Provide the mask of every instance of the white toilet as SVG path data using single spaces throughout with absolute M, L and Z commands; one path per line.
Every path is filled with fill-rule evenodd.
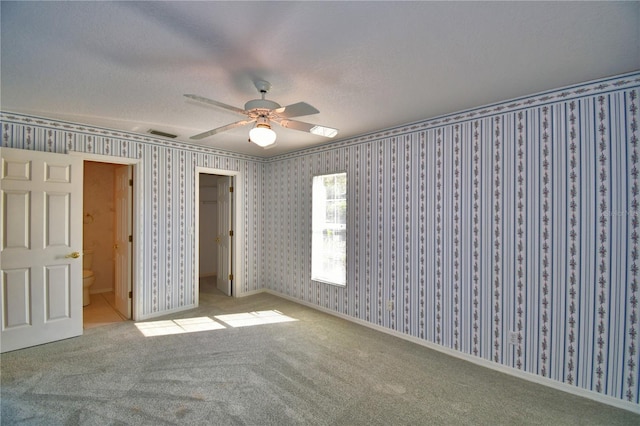
M 83 306 L 86 306 L 90 304 L 90 298 L 89 289 L 91 285 L 95 282 L 95 277 L 93 271 L 91 270 L 92 266 L 93 258 L 93 250 L 84 250 L 83 253 Z

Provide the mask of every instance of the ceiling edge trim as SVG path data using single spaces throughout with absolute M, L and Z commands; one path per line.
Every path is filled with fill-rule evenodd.
M 0 110 L 0 122 L 6 122 L 24 125 L 32 125 L 44 128 L 80 133 L 97 137 L 121 139 L 128 141 L 160 146 L 227 157 L 235 159 L 252 161 L 261 163 L 265 162 L 266 158 L 233 152 L 205 146 L 178 141 L 150 137 L 149 135 L 110 129 L 97 126 L 91 126 L 60 120 L 34 116 L 31 115 Z
M 401 136 L 410 133 L 432 129 L 466 121 L 475 120 L 534 107 L 538 107 L 554 103 L 612 92 L 640 86 L 640 69 L 632 72 L 576 84 L 486 105 L 405 124 L 349 138 L 266 158 L 267 162 L 274 162 L 329 150 L 347 147 L 385 138 Z

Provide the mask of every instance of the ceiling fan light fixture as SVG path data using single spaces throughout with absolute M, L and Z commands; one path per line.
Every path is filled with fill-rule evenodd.
M 275 143 L 276 138 L 276 134 L 271 128 L 266 118 L 262 117 L 258 119 L 256 124 L 254 128 L 250 130 L 249 135 L 250 141 L 261 147 L 266 147 L 271 145 Z
M 259 80 L 253 82 L 262 98 L 248 101 L 242 109 L 220 102 L 191 94 L 184 94 L 187 98 L 222 108 L 244 115 L 248 118 L 206 131 L 190 137 L 190 139 L 198 140 L 251 123 L 255 123 L 254 128 L 249 131 L 249 141 L 264 148 L 275 146 L 276 134 L 272 129 L 270 124 L 271 120 L 282 127 L 330 138 L 335 137 L 339 133 L 337 129 L 290 119 L 294 117 L 316 114 L 320 111 L 303 101 L 282 107 L 276 102 L 265 99 L 265 95 L 271 89 L 271 84 L 263 80 Z

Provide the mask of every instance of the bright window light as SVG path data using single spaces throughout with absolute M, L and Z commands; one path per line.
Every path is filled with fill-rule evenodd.
M 338 131 L 337 129 L 316 125 L 309 130 L 310 133 L 314 134 L 331 138 L 335 137 L 337 135 Z
M 313 176 L 312 203 L 312 280 L 343 286 L 346 285 L 346 256 L 347 214 L 347 177 L 346 173 Z

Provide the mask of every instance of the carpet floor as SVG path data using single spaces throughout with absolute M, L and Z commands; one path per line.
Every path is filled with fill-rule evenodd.
M 3 354 L 1 360 L 1 424 L 6 425 L 448 425 L 640 425 L 640 415 L 506 375 L 265 293 L 237 299 L 206 290 L 201 292 L 199 309 L 144 322 L 126 321 L 85 330 L 83 336 Z

